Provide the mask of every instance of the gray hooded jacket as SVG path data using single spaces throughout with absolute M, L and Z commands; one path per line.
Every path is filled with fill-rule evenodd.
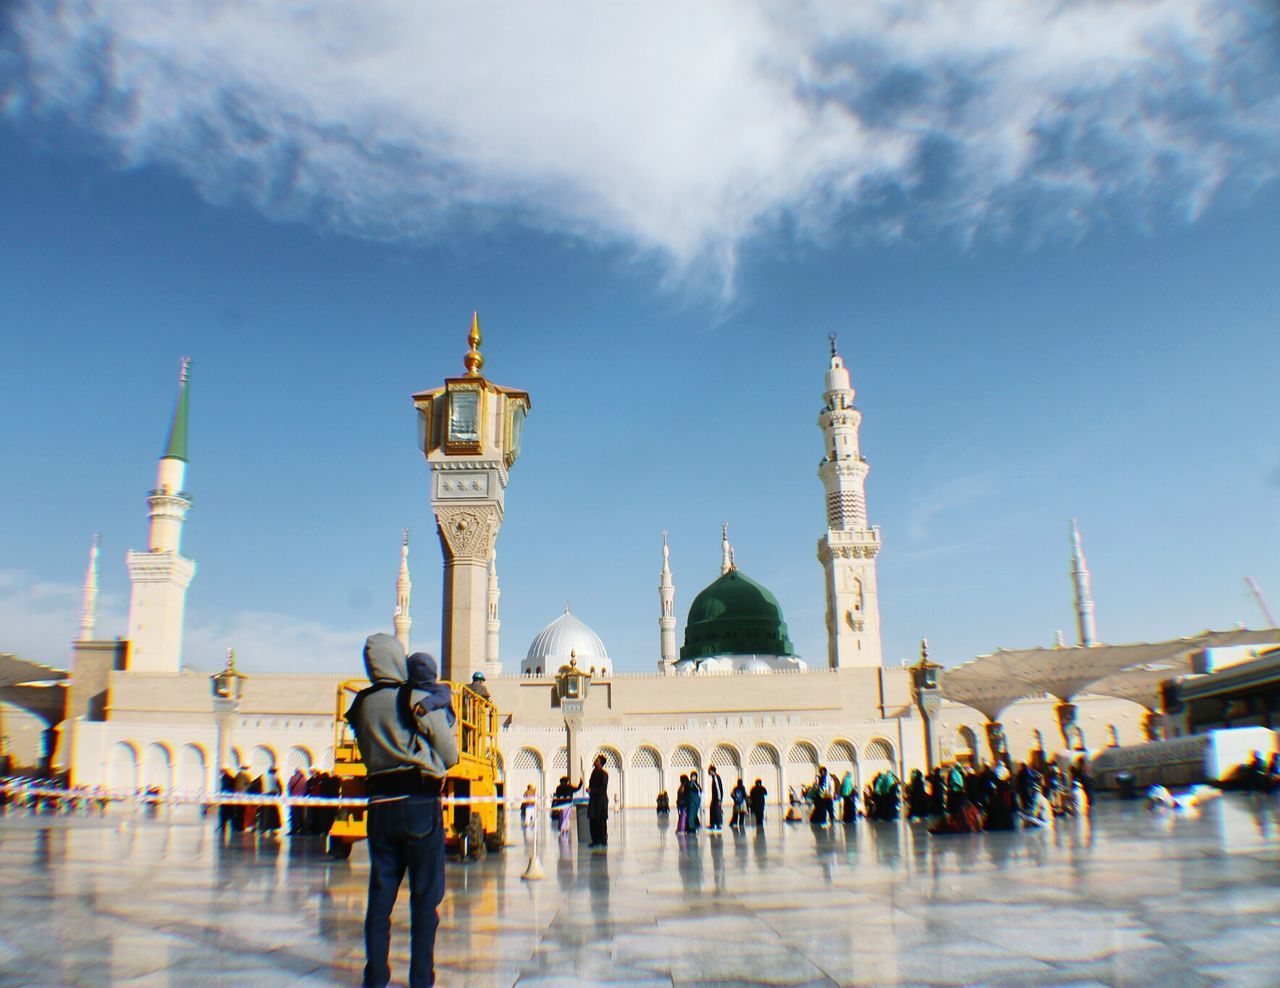
M 457 737 L 449 719 L 450 711 L 442 708 L 421 714 L 416 701 L 427 694 L 412 690 L 409 698 L 419 735 L 416 739 L 402 718 L 399 706 L 400 689 L 386 688 L 367 694 L 353 710 L 351 718 L 362 760 L 369 776 L 416 767 L 425 775 L 442 780 L 459 759 Z M 399 641 L 391 635 L 381 633 L 368 637 L 364 651 L 365 668 L 371 684 L 388 683 L 399 685 L 405 682 L 407 674 L 405 651 Z

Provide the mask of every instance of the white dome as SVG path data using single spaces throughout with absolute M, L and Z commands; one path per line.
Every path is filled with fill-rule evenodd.
M 578 668 L 588 672 L 594 668 L 598 676 L 612 674 L 612 662 L 600 637 L 566 608 L 565 612 L 539 632 L 533 641 L 521 666 L 521 674 L 552 676 L 574 656 Z

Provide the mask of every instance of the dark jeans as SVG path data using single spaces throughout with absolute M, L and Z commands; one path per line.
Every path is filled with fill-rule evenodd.
M 709 828 L 721 828 L 723 824 L 723 814 L 722 803 L 717 800 L 712 800 L 709 805 L 709 820 L 708 824 Z
M 409 985 L 413 988 L 434 985 L 434 947 L 438 921 L 437 908 L 444 894 L 444 836 L 441 806 L 437 797 L 413 796 L 401 799 L 370 803 L 368 821 L 370 876 L 365 931 L 367 961 L 363 984 L 369 988 L 382 988 L 389 983 L 390 918 L 404 873 L 409 872 L 411 917 L 411 956 Z

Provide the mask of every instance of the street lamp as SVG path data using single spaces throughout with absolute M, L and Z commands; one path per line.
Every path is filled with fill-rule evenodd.
M 926 770 L 931 773 L 936 766 L 934 719 L 940 707 L 942 699 L 939 675 L 942 666 L 928 661 L 928 640 L 922 638 L 921 642 L 919 663 L 911 667 L 913 692 L 924 722 L 926 758 Z
M 555 678 L 557 695 L 566 726 L 567 736 L 567 769 L 571 775 L 573 764 L 579 764 L 579 779 L 583 775 L 579 757 L 578 740 L 586 698 L 591 682 L 591 675 L 578 668 L 576 662 L 576 651 L 571 651 L 570 662 L 559 669 Z
M 247 677 L 236 669 L 234 649 L 228 647 L 226 665 L 222 671 L 211 676 L 211 685 L 217 732 L 217 753 L 218 763 L 214 772 L 220 773 L 227 765 L 227 750 L 229 745 L 233 719 L 238 710 L 244 681 Z

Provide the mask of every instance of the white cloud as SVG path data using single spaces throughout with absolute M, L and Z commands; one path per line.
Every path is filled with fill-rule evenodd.
M 210 672 L 221 667 L 227 647 L 235 647 L 238 665 L 246 671 L 361 674 L 363 642 L 371 629 L 333 627 L 315 620 L 290 615 L 245 611 L 216 616 L 188 609 L 183 648 L 183 663 Z M 78 585 L 42 580 L 25 571 L 0 571 L 0 651 L 59 668 L 68 668 L 71 640 L 78 635 L 82 592 Z M 104 594 L 99 597 L 97 636 L 107 638 L 127 633 L 127 602 L 116 595 Z M 431 648 L 431 643 L 415 643 L 415 648 Z
M 174 0 L 68 0 L 18 8 L 7 105 L 13 116 L 66 120 L 97 135 L 127 164 L 168 164 L 190 177 L 210 200 L 249 200 L 267 213 L 379 239 L 434 239 L 456 224 L 506 219 L 657 254 L 681 272 L 708 262 L 730 275 L 738 246 L 758 233 L 779 229 L 814 238 L 933 234 L 1069 236 L 1099 221 L 1147 222 L 1196 217 L 1228 182 L 1246 190 L 1274 176 L 1280 148 L 1280 101 L 1271 7 L 1223 0 L 1094 0 L 850 3 L 845 0 L 616 4 L 431 4 L 413 0 L 297 3 Z

